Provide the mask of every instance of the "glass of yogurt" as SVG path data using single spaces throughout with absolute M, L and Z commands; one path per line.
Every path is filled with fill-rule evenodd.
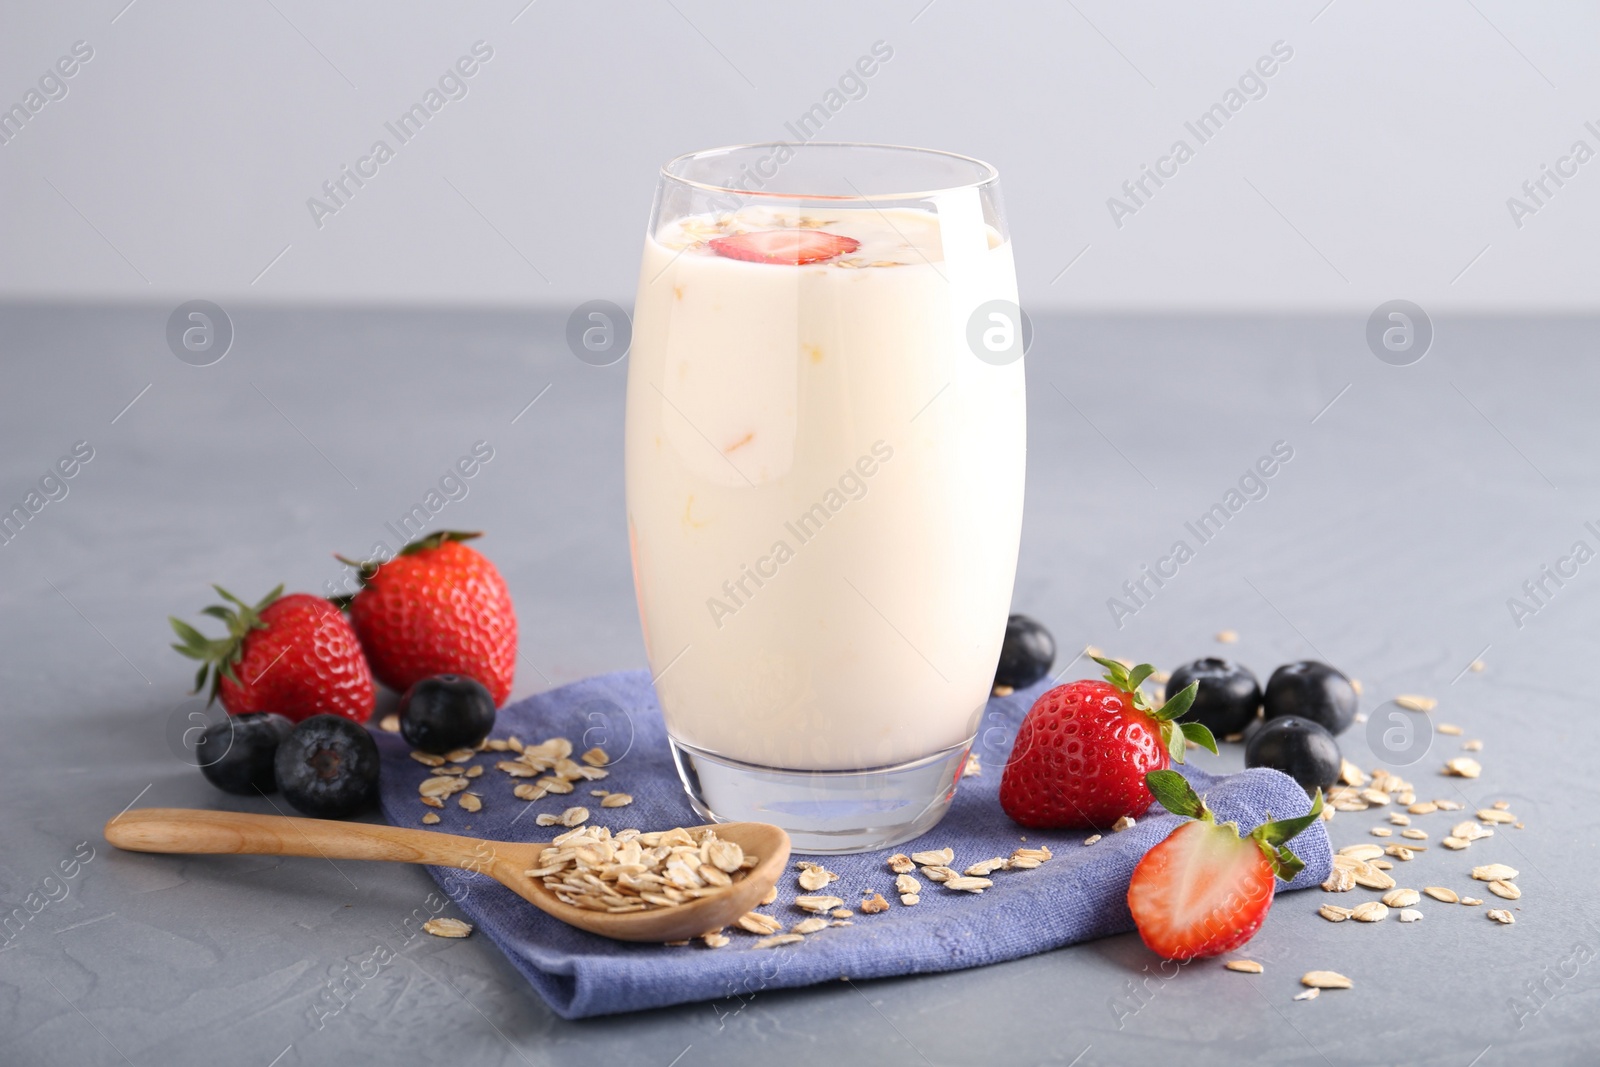
M 635 585 L 648 659 L 679 772 L 696 810 L 708 820 L 760 820 L 783 826 L 802 852 L 862 852 L 912 839 L 937 823 L 954 795 L 992 685 L 1013 588 L 1024 494 L 1025 404 L 1022 322 L 995 168 L 965 156 L 905 147 L 810 142 L 748 145 L 687 154 L 664 165 L 646 237 L 637 297 L 626 406 L 626 498 Z

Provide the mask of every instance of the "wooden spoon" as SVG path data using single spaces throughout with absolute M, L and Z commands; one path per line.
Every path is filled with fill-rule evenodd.
M 436 832 L 374 824 L 200 810 L 155 808 L 129 811 L 107 822 L 106 840 L 120 849 L 143 852 L 193 854 L 260 854 L 403 862 L 454 867 L 488 875 L 552 917 L 586 931 L 618 940 L 645 942 L 681 941 L 729 925 L 758 904 L 784 870 L 790 853 L 790 837 L 778 826 L 753 822 L 718 823 L 714 828 L 720 838 L 738 843 L 747 855 L 759 856 L 759 862 L 731 886 L 681 905 L 617 914 L 581 909 L 561 902 L 540 880 L 527 877 L 523 872 L 534 867 L 545 842 L 498 842 Z

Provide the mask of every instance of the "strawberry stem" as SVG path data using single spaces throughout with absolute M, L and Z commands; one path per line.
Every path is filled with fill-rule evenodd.
M 241 659 L 243 641 L 251 631 L 265 627 L 260 618 L 261 613 L 282 595 L 285 586 L 279 584 L 257 603 L 251 606 L 218 585 L 212 586 L 222 598 L 237 607 L 231 608 L 225 605 L 212 605 L 202 609 L 202 614 L 221 620 L 227 628 L 227 636 L 214 639 L 208 638 L 186 622 L 169 615 L 169 623 L 181 641 L 170 646 L 186 657 L 201 661 L 192 693 L 198 693 L 205 685 L 208 674 L 211 678 L 208 706 L 217 699 L 223 677 L 238 683 L 232 667 Z
M 448 542 L 466 542 L 482 536 L 481 531 L 439 530 L 406 544 L 394 558 L 416 555 L 424 551 L 435 549 Z M 356 561 L 335 553 L 337 560 L 357 570 L 358 581 L 364 588 L 387 560 Z M 328 598 L 342 609 L 347 608 L 352 596 Z

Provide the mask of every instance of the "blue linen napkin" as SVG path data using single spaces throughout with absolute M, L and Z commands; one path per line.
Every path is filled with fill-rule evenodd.
M 814 858 L 841 877 L 826 890 L 857 911 L 852 926 L 825 929 L 796 944 L 757 950 L 755 936 L 730 927 L 731 944 L 712 950 L 697 940 L 681 947 L 615 942 L 558 923 L 488 877 L 437 866 L 429 870 L 463 914 L 497 945 L 558 1015 L 570 1019 L 727 997 L 839 979 L 883 977 L 982 966 L 1133 929 L 1125 897 L 1133 866 L 1181 821 L 1155 806 L 1135 827 L 1084 847 L 1085 831 L 1025 831 L 1006 818 L 997 801 L 1000 776 L 1016 727 L 1046 683 L 989 702 L 975 747 L 983 770 L 963 780 L 946 818 L 925 836 L 884 852 Z M 591 810 L 591 825 L 649 830 L 699 824 L 673 768 L 663 723 L 647 671 L 601 675 L 524 699 L 500 711 L 492 737 L 515 735 L 528 744 L 559 736 L 572 740 L 576 755 L 598 744 L 611 756 L 610 777 L 529 804 L 512 796 L 514 781 L 493 767 L 505 754 L 485 751 L 472 761 L 486 766 L 472 788 L 483 797 L 483 811 L 469 813 L 447 800 L 436 829 L 491 840 L 548 840 L 563 828 L 537 826 L 534 816 L 580 803 Z M 900 905 L 885 859 L 893 852 L 953 847 L 956 869 L 1024 846 L 1049 845 L 1055 858 L 1036 869 L 995 873 L 993 887 L 979 895 L 945 890 L 926 879 L 918 906 Z M 1220 778 L 1188 766 L 1181 770 L 1222 820 L 1237 820 L 1242 828 L 1308 811 L 1307 796 L 1293 780 L 1276 771 L 1256 769 Z M 383 814 L 394 825 L 416 827 L 427 808 L 419 803 L 418 784 L 430 774 L 398 736 L 381 733 Z M 1287 889 L 1307 888 L 1327 879 L 1332 847 L 1320 821 L 1297 837 L 1292 847 L 1307 865 Z M 791 903 L 801 891 L 792 872 L 780 879 L 778 901 L 762 909 L 789 926 L 808 916 Z M 590 787 L 630 793 L 635 801 L 623 808 L 601 808 Z M 881 893 L 893 905 L 886 913 L 862 914 L 856 906 L 868 891 Z

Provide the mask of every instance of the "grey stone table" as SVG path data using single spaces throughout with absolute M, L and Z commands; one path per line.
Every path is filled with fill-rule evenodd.
M 1048 622 L 1066 649 L 1090 644 L 1166 666 L 1215 651 L 1219 630 L 1241 635 L 1228 650 L 1264 675 L 1284 660 L 1324 657 L 1363 681 L 1368 713 L 1402 692 L 1437 696 L 1432 720 L 1463 726 L 1403 770 L 1425 796 L 1459 797 L 1471 810 L 1503 797 L 1526 824 L 1457 854 L 1436 847 L 1443 816 L 1428 817 L 1434 848 L 1400 870 L 1404 884 L 1467 887 L 1470 865 L 1501 860 L 1521 870 L 1516 926 L 1496 926 L 1478 910 L 1422 901 L 1423 923 L 1331 924 L 1316 917 L 1321 891 L 1282 897 L 1250 949 L 1264 975 L 1226 973 L 1215 961 L 1165 969 L 1130 935 L 981 970 L 784 992 L 576 1023 L 555 1019 L 486 940 L 400 939 L 399 926 L 435 888 L 420 868 L 251 857 L 181 859 L 115 853 L 99 836 L 104 821 L 130 804 L 269 808 L 214 792 L 172 747 L 191 671 L 168 647 L 167 614 L 194 615 L 214 580 L 252 596 L 280 581 L 315 591 L 342 574 L 331 552 L 363 553 L 480 440 L 495 454 L 434 524 L 488 530 L 483 544 L 510 581 L 523 629 L 518 694 L 642 662 L 623 522 L 621 428 L 625 364 L 591 368 L 566 352 L 559 314 L 233 309 L 233 349 L 211 367 L 180 363 L 163 339 L 169 308 L 0 307 L 0 503 L 9 508 L 76 446 L 93 453 L 0 551 L 0 721 L 5 728 L 0 899 L 9 918 L 0 950 L 0 1061 L 22 1064 L 625 1063 L 1122 1064 L 1595 1063 L 1600 981 L 1594 691 L 1600 591 L 1596 323 L 1576 320 L 1441 320 L 1428 356 L 1410 367 L 1385 365 L 1366 349 L 1362 319 L 1042 319 L 1029 360 L 1029 501 L 1015 606 Z M 340 966 L 355 966 L 383 943 L 398 956 L 317 1029 L 313 1004 Z M 1237 497 L 1221 529 L 1190 530 L 1276 445 L 1293 456 Z M 1438 768 L 1469 737 L 1484 741 L 1480 780 L 1444 779 Z M 1301 972 L 1340 970 L 1356 988 L 1295 1003 Z M 1334 820 L 1335 844 L 1367 841 L 1382 812 Z M 1160 587 L 1142 577 L 1182 540 L 1193 553 Z M 1365 727 L 1342 739 L 1350 758 L 1375 766 Z M 1206 765 L 1240 766 L 1234 745 Z

